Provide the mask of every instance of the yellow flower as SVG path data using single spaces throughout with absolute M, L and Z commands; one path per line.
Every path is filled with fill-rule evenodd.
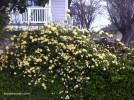
M 103 70 L 105 71 L 106 69 L 104 66 Z
M 48 60 L 48 57 L 46 56 L 42 57 L 47 60 Z
M 20 41 L 20 38 L 17 38 L 17 41 Z
M 32 77 L 32 75 L 28 75 L 28 77 Z
M 95 48 L 92 49 L 96 52 L 98 50 Z
M 52 68 L 51 66 L 47 69 L 52 70 L 53 66 Z
M 79 87 L 78 85 L 75 85 L 74 88 L 75 89 Z
M 105 58 L 101 55 L 99 54 L 98 54 L 98 57 L 101 59 Z
M 24 45 L 27 44 L 27 43 L 28 42 L 24 41 L 20 44 Z
M 66 28 L 63 28 L 63 31 L 66 31 Z
M 86 39 L 86 36 L 83 35 L 82 37 L 85 39 Z
M 67 9 L 66 13 L 70 13 L 70 9 Z
M 14 76 L 15 75 L 18 73 L 14 72 Z
M 67 19 L 70 19 L 71 18 L 70 14 L 66 14 Z
M 5 28 L 7 29 L 12 30 L 10 26 L 6 26 Z
M 14 39 L 14 37 L 9 38 L 13 41 Z
M 37 64 L 38 62 L 42 62 L 42 59 L 36 59 Z
M 71 45 L 67 45 L 67 49 L 72 50 L 74 50 L 76 48 L 72 43 Z
M 23 61 L 23 65 L 25 66 L 29 66 L 29 62 L 27 61 Z
M 30 36 L 30 39 L 33 39 L 33 36 Z
M 41 85 L 45 90 L 47 88 L 45 84 L 46 83 L 42 83 Z
M 109 34 L 109 37 L 112 38 L 114 36 L 111 34 Z
M 94 29 L 94 32 L 97 33 L 99 31 L 96 29 Z
M 101 35 L 105 32 L 101 31 L 100 30 L 99 35 Z
M 26 51 L 27 50 L 23 50 L 24 54 Z
M 37 31 L 39 29 L 37 28 L 32 28 L 32 31 Z
M 13 52 L 10 52 L 11 55 L 13 55 Z
M 68 100 L 71 98 L 68 96 L 68 95 L 64 98 Z
M 51 25 L 47 25 L 49 24 L 45 25 L 49 28 L 51 28 Z
M 51 80 L 51 83 L 54 83 L 54 80 Z
M 24 28 L 24 31 L 28 31 L 30 29 L 28 28 Z
M 28 83 L 28 85 L 31 85 L 31 83 Z
M 87 80 L 91 79 L 89 78 L 91 77 L 86 77 Z
M 49 31 L 47 32 L 50 34 L 53 32 Z
M 9 46 L 6 46 L 6 50 L 10 49 L 9 48 Z
M 51 31 L 56 31 L 58 29 L 55 27 L 50 28 L 53 30 Z
M 87 50 L 86 49 L 82 49 L 83 52 L 87 52 Z
M 22 35 L 23 38 L 26 38 L 28 34 L 28 32 L 24 32 Z
M 76 35 L 77 35 L 77 33 L 74 29 L 73 34 Z
M 108 36 L 110 34 L 106 32 L 105 34 Z

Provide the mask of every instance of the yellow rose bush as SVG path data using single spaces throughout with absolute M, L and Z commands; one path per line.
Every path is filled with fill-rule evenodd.
M 120 40 L 116 38 L 111 34 L 106 32 L 100 31 L 95 31 L 97 32 L 93 31 L 91 34 L 91 38 L 94 39 L 95 42 L 105 48 L 109 50 L 111 53 L 116 54 L 127 53 L 131 51 L 131 49 L 123 44 Z
M 63 28 L 62 26 L 55 24 L 45 24 L 43 27 L 37 28 L 31 30 L 27 30 L 19 34 L 18 36 L 14 35 L 11 39 L 12 43 L 10 45 L 6 46 L 4 51 L 1 57 L 1 61 L 2 65 L 0 68 L 0 70 L 13 74 L 14 76 L 18 76 L 29 81 L 27 84 L 31 87 L 39 87 L 43 89 L 47 92 L 44 98 L 47 100 L 50 99 L 59 98 L 62 100 L 69 99 L 84 100 L 94 98 L 94 96 L 90 94 L 86 93 L 86 91 L 91 91 L 88 93 L 92 93 L 93 88 L 95 88 L 93 84 L 94 80 L 98 79 L 98 81 L 102 81 L 101 78 L 97 78 L 98 76 L 104 74 L 102 76 L 109 75 L 108 71 L 111 70 L 110 66 L 117 66 L 117 57 L 113 54 L 106 48 L 100 45 L 95 43 L 91 36 L 87 36 L 87 33 L 93 33 L 86 30 L 81 30 L 74 27 L 72 28 Z
M 108 50 L 109 50 L 110 53 L 114 54 L 117 58 L 118 66 L 122 66 L 120 67 L 126 66 L 133 67 L 134 65 L 134 57 L 133 59 L 134 55 L 134 49 L 129 47 L 125 46 L 125 44 L 124 44 L 118 39 L 114 38 L 112 34 L 101 31 L 96 31 L 98 32 L 92 32 L 91 36 L 93 40 L 94 38 L 95 40 L 94 39 L 95 43 L 99 44 L 100 45 L 104 48 Z
M 109 72 L 107 69 L 106 73 L 102 72 L 101 71 L 98 75 L 98 71 L 97 73 L 93 73 L 94 77 L 93 76 L 94 82 L 96 82 L 97 83 L 95 88 L 99 88 L 101 91 L 100 93 L 100 90 L 97 94 L 96 89 L 92 92 L 93 94 L 89 93 L 87 96 L 90 96 L 99 95 L 98 98 L 99 99 L 104 99 L 106 98 L 110 100 L 123 99 L 130 99 L 130 100 L 134 98 L 134 91 L 133 93 L 134 85 L 134 78 L 133 80 L 134 74 L 134 49 L 129 47 L 125 46 L 120 40 L 113 37 L 112 34 L 101 31 L 93 31 L 89 34 L 92 36 L 90 36 L 95 42 L 95 43 L 100 45 L 103 49 L 107 49 L 113 56 L 116 56 L 117 60 L 117 65 L 114 65 L 110 64 L 109 68 L 110 68 Z M 89 88 L 84 91 L 93 90 L 94 90 L 90 84 Z M 101 84 L 101 86 L 98 85 Z M 96 99 L 97 97 L 95 96 L 95 97 Z M 104 77 L 99 77 L 102 76 Z M 93 86 L 95 86 L 94 84 Z M 96 94 L 95 93 L 96 91 Z

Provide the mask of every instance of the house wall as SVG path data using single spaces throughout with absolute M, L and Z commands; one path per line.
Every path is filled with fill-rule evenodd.
M 66 17 L 66 11 L 68 8 L 68 0 L 51 0 L 51 7 L 52 17 L 52 21 L 61 21 L 65 19 Z

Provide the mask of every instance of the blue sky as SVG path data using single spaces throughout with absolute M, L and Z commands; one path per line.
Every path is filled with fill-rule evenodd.
M 99 30 L 100 28 L 106 27 L 108 24 L 110 24 L 110 21 L 108 20 L 108 16 L 106 12 L 104 12 L 104 15 L 98 15 L 93 23 L 92 26 L 91 26 L 93 29 L 96 29 Z M 104 16 L 105 15 L 105 16 Z

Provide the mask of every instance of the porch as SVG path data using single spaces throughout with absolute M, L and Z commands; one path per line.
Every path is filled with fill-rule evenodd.
M 46 23 L 52 20 L 51 11 L 50 7 L 43 7 L 36 6 L 32 7 L 28 7 L 26 11 L 27 12 L 25 12 L 22 14 L 21 15 L 18 11 L 16 12 L 12 11 L 9 15 L 10 17 L 10 21 L 9 25 L 15 25 L 24 24 L 30 22 L 32 24 L 41 24 Z

